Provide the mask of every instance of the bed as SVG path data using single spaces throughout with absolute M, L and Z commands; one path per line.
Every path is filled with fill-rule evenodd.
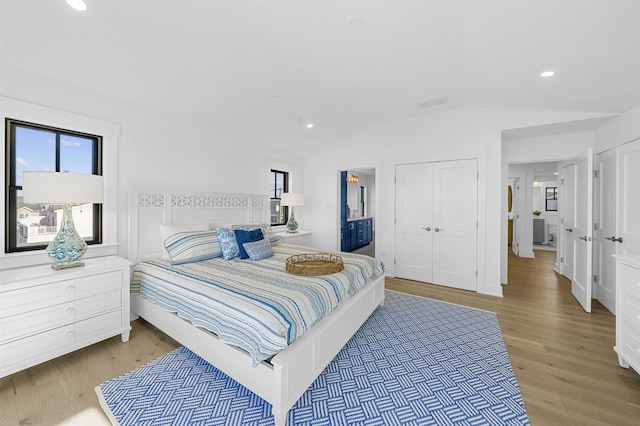
M 160 302 L 163 296 L 146 298 L 138 292 L 141 270 L 147 269 L 148 276 L 158 276 L 157 282 L 172 281 L 152 268 L 158 268 L 171 275 L 170 263 L 162 259 L 162 238 L 159 224 L 175 226 L 193 226 L 202 229 L 268 222 L 269 198 L 259 195 L 198 193 L 180 191 L 130 190 L 128 258 L 138 265 L 132 285 L 137 292 L 132 293 L 131 302 L 133 317 L 141 317 L 173 338 L 271 404 L 276 426 L 285 426 L 288 411 L 376 308 L 384 302 L 384 274 L 378 261 L 378 270 L 361 282 L 356 292 L 345 287 L 344 301 L 326 297 L 336 307 L 325 316 L 301 321 L 308 325 L 305 333 L 288 331 L 286 341 L 279 341 L 271 347 L 274 339 L 265 339 L 268 344 L 258 343 L 257 349 L 224 342 L 236 342 L 222 329 L 213 327 L 217 334 L 203 327 L 203 322 L 188 315 L 175 313 L 176 308 Z M 261 264 L 275 275 L 281 262 L 282 274 L 286 274 L 283 258 L 312 249 L 280 243 L 273 245 L 274 256 L 265 262 L 241 261 L 235 259 L 222 264 L 230 269 L 235 262 L 244 270 L 238 274 L 229 269 L 223 273 L 229 276 L 248 276 L 240 280 L 240 285 L 256 286 L 255 277 L 264 273 L 254 269 Z M 191 287 L 198 294 L 202 278 L 195 275 L 202 265 L 226 262 L 219 257 L 194 264 L 178 265 L 179 275 L 188 277 L 190 284 L 182 284 L 181 288 Z M 345 271 L 353 275 L 363 274 L 352 269 L 354 263 L 363 263 L 358 255 L 344 254 Z M 331 290 L 323 293 L 334 293 L 343 284 L 320 279 Z M 312 286 L 304 281 L 316 277 L 300 277 L 288 274 L 289 286 L 294 280 Z M 212 282 L 219 282 L 220 277 L 216 276 Z M 315 304 L 309 311 L 316 312 Z M 239 292 L 234 289 L 233 298 Z

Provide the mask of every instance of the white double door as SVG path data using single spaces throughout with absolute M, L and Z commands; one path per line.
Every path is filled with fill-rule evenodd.
M 594 240 L 595 244 L 594 251 L 594 297 L 613 313 L 616 314 L 616 305 L 615 260 L 612 255 L 619 254 L 640 254 L 640 191 L 637 187 L 640 183 L 640 140 L 635 140 L 600 154 L 596 158 L 595 167 L 597 171 L 596 186 L 595 233 Z
M 420 281 L 475 291 L 477 282 L 477 159 L 400 165 L 396 165 L 396 239 L 395 276 Z

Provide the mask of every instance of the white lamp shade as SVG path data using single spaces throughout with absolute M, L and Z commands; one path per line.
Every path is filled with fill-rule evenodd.
M 102 203 L 104 198 L 104 182 L 102 176 L 85 174 L 50 172 L 22 172 L 22 194 L 24 203 L 76 204 L 93 203 Z
M 281 196 L 281 204 L 284 206 L 290 206 L 294 207 L 299 206 L 304 206 L 304 195 L 301 193 L 283 193 Z

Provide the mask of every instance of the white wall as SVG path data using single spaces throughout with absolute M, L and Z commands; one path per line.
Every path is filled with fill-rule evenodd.
M 300 156 L 220 131 L 204 123 L 197 123 L 185 118 L 166 115 L 159 110 L 152 111 L 127 102 L 109 98 L 62 82 L 2 64 L 0 76 L 0 95 L 19 99 L 116 123 L 121 127 L 118 154 L 118 226 L 119 254 L 126 254 L 126 187 L 173 187 L 205 191 L 267 193 L 267 174 L 270 166 L 288 170 L 293 173 L 292 190 L 305 192 L 305 207 L 296 212 L 302 227 L 313 231 L 313 244 L 322 248 L 337 249 L 339 244 L 338 213 L 339 197 L 338 184 L 339 170 L 358 169 L 376 169 L 376 250 L 393 276 L 394 242 L 394 177 L 396 164 L 478 157 L 479 171 L 478 292 L 501 295 L 500 255 L 502 244 L 506 248 L 506 233 L 501 222 L 502 212 L 506 212 L 506 191 L 502 191 L 506 176 L 506 167 L 502 168 L 501 134 L 503 130 L 598 117 L 605 114 L 483 109 L 460 109 L 374 126 L 343 138 L 316 145 L 316 150 L 306 147 L 303 169 Z
M 506 192 L 502 190 L 502 161 L 501 130 L 538 125 L 547 123 L 576 120 L 599 116 L 594 113 L 543 112 L 518 110 L 462 109 L 405 120 L 377 125 L 336 141 L 332 142 L 341 154 L 329 144 L 305 156 L 305 191 L 307 215 L 305 228 L 314 231 L 314 244 L 322 248 L 336 250 L 339 244 L 338 229 L 338 171 L 353 168 L 364 168 L 368 165 L 379 164 L 376 170 L 378 197 L 376 247 L 377 254 L 386 265 L 388 274 L 393 276 L 394 244 L 395 164 L 450 160 L 462 158 L 478 158 L 480 178 L 479 187 L 478 291 L 487 294 L 501 295 L 500 275 L 501 231 L 501 214 L 506 211 Z
M 503 167 L 504 175 L 503 182 L 508 182 L 508 164 L 541 161 L 550 161 L 565 160 L 578 157 L 585 152 L 586 148 L 593 147 L 595 153 L 599 153 L 636 139 L 640 138 L 640 105 L 618 116 L 612 116 L 596 127 L 594 131 L 567 133 L 537 137 L 521 138 L 503 142 Z M 506 229 L 503 234 L 502 263 L 501 274 L 503 283 L 507 283 L 508 265 L 508 250 L 506 242 Z M 503 218 L 506 228 L 507 218 L 506 213 Z
M 120 125 L 120 136 L 118 140 L 117 169 L 118 254 L 126 257 L 127 227 L 127 188 L 170 189 L 183 189 L 232 193 L 268 194 L 268 174 L 271 167 L 291 172 L 291 191 L 303 191 L 304 185 L 301 157 L 260 143 L 224 133 L 206 124 L 141 108 L 133 104 L 105 97 L 59 81 L 3 65 L 0 82 L 0 95 L 16 98 L 32 103 L 110 121 Z M 295 211 L 299 221 L 303 224 L 306 207 Z
M 594 153 L 596 154 L 617 146 L 631 141 L 640 138 L 640 104 L 625 113 L 611 120 L 596 130 L 595 135 L 595 144 Z

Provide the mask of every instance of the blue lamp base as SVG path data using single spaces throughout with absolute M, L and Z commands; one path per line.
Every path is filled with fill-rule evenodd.
M 54 239 L 48 246 L 46 250 L 47 254 L 53 262 L 51 267 L 55 270 L 84 266 L 84 262 L 80 260 L 87 250 L 87 244 L 78 234 L 73 223 L 71 205 L 65 204 L 63 210 L 63 216 L 61 225 L 57 235 Z

